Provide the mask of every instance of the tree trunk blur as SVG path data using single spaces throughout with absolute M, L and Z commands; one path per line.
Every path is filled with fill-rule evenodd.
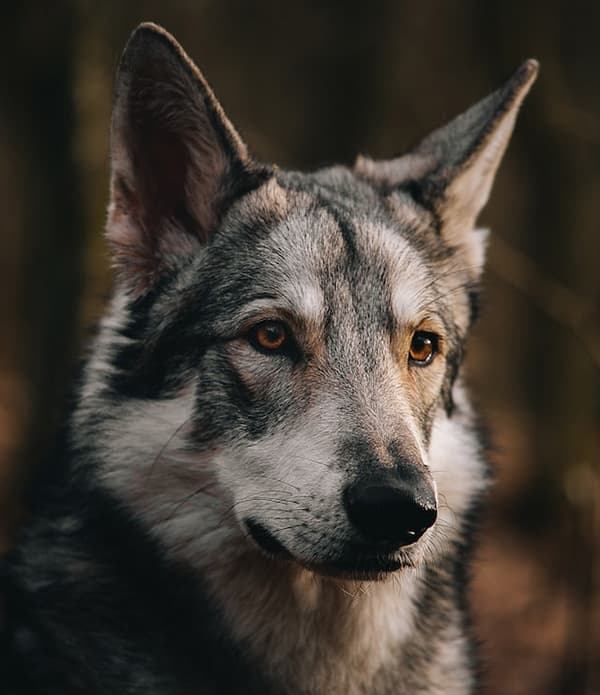
M 3 285 L 8 291 L 3 294 L 3 314 L 9 318 L 2 343 L 2 373 L 14 373 L 12 379 L 4 382 L 17 401 L 11 420 L 12 431 L 6 435 L 5 452 L 14 457 L 13 492 L 10 500 L 1 500 L 16 513 L 14 489 L 19 489 L 48 451 L 74 353 L 81 291 L 81 260 L 84 243 L 79 173 L 74 154 L 75 123 L 72 91 L 73 73 L 73 40 L 76 29 L 76 17 L 71 3 L 63 1 L 48 6 L 23 3 L 4 3 L 2 22 L 6 34 L 1 44 L 0 127 L 3 148 L 2 179 L 8 183 L 9 194 L 3 198 L 4 242 L 10 249 L 2 260 Z M 18 431 L 18 440 L 12 437 Z

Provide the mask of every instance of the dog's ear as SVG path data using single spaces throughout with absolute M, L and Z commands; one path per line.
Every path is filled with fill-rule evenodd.
M 475 275 L 480 272 L 485 256 L 485 235 L 474 229 L 476 218 L 487 201 L 495 175 L 511 135 L 519 108 L 537 75 L 538 63 L 528 59 L 502 87 L 441 128 L 433 132 L 405 155 L 390 161 L 375 161 L 359 156 L 356 165 L 356 173 L 380 185 L 386 190 L 402 189 L 410 193 L 418 203 L 433 213 L 445 242 L 462 250 Z
M 154 24 L 142 24 L 133 33 L 124 51 L 118 70 L 111 134 L 111 197 L 107 226 L 107 236 L 119 275 L 133 294 L 140 294 L 149 289 L 158 278 L 205 242 L 218 226 L 224 206 L 233 196 L 256 185 L 265 172 L 251 162 L 246 148 L 199 71 L 172 36 Z

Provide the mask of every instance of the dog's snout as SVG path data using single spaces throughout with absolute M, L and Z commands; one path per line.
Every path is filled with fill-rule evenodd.
M 344 504 L 349 519 L 356 530 L 368 541 L 378 544 L 393 545 L 399 547 L 413 543 L 421 537 L 426 530 L 432 526 L 437 517 L 437 511 L 435 497 L 433 490 L 427 481 L 417 487 L 397 476 L 384 479 L 361 480 L 346 488 L 344 495 Z

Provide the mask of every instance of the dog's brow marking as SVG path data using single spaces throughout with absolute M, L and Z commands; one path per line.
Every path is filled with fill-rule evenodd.
M 305 284 L 295 283 L 289 283 L 281 287 L 277 295 L 264 296 L 253 300 L 244 305 L 239 314 L 240 321 L 256 312 L 265 312 L 271 310 L 283 309 L 299 316 L 309 322 L 318 323 L 322 320 L 325 309 L 322 290 L 315 283 L 307 282 Z
M 398 325 L 410 325 L 418 321 L 424 305 L 428 298 L 428 283 L 426 269 L 419 256 L 404 237 L 399 235 L 393 230 L 384 235 L 379 234 L 382 254 L 386 260 L 389 268 L 390 298 L 391 308 L 394 319 Z
M 417 321 L 419 316 L 419 307 L 422 300 L 422 295 L 421 288 L 417 285 L 407 282 L 393 288 L 392 293 L 392 308 L 394 317 L 399 325 L 411 325 Z
M 314 284 L 308 284 L 302 286 L 294 284 L 289 286 L 289 295 L 297 307 L 297 311 L 308 320 L 316 323 L 320 321 L 324 314 L 324 303 L 323 294 L 320 288 Z M 284 288 L 284 293 L 288 294 L 286 288 Z

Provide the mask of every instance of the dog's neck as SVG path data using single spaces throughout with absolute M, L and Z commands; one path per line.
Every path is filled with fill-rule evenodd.
M 210 591 L 221 606 L 227 626 L 234 638 L 252 653 L 265 672 L 292 692 L 305 693 L 339 693 L 368 692 L 375 676 L 388 665 L 397 668 L 400 646 L 413 631 L 419 585 L 417 570 L 407 569 L 382 581 L 358 582 L 325 578 L 291 564 L 268 559 L 243 540 L 238 544 L 238 553 L 230 552 L 218 562 L 212 562 L 203 572 Z

